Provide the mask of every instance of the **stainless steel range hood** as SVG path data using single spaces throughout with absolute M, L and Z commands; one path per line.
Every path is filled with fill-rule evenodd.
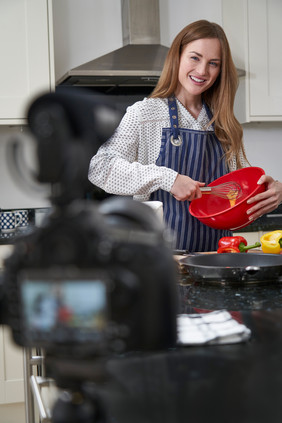
M 109 53 L 70 70 L 57 82 L 58 86 L 66 85 L 71 86 L 96 88 L 101 86 L 130 87 L 155 86 L 160 76 L 168 49 L 169 48 L 160 44 L 160 25 L 159 0 L 121 0 L 122 33 L 123 37 L 123 47 Z M 243 70 L 237 69 L 239 77 L 246 74 Z
M 75 68 L 66 73 L 58 82 L 58 85 L 66 85 L 92 87 L 102 85 L 113 84 L 130 86 L 151 85 L 155 85 L 161 73 L 164 61 L 168 51 L 168 47 L 160 45 L 160 29 L 159 6 L 159 0 L 121 0 L 123 47 Z

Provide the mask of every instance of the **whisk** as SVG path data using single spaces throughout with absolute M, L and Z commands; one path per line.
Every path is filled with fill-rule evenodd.
M 231 181 L 229 182 L 223 183 L 218 185 L 205 187 L 200 187 L 202 194 L 210 194 L 215 195 L 222 198 L 226 198 L 230 200 L 235 200 L 241 197 L 242 195 L 242 189 L 240 185 L 236 182 Z

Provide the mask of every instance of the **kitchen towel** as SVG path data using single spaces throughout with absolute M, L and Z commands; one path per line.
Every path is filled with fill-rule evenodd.
M 177 316 L 177 334 L 178 338 L 177 341 L 178 345 L 197 345 L 206 344 L 210 345 L 221 344 L 229 344 L 247 341 L 251 335 L 251 331 L 243 324 L 237 322 L 227 310 L 220 310 L 201 314 L 182 314 Z

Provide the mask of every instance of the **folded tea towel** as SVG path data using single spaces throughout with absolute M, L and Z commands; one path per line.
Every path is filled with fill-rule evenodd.
M 177 327 L 178 339 L 177 341 L 178 345 L 225 344 L 237 343 L 247 341 L 251 335 L 251 331 L 243 324 L 237 322 L 227 310 L 220 310 L 201 314 L 182 314 L 177 316 Z

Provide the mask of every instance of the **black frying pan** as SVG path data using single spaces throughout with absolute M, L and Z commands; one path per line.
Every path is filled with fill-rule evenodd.
M 201 254 L 191 255 L 179 260 L 180 264 L 185 266 L 188 273 L 196 282 L 217 282 L 224 283 L 241 284 L 247 282 L 265 282 L 276 281 L 274 282 L 282 281 L 282 255 L 258 253 L 225 253 L 221 254 L 216 253 L 212 254 Z

